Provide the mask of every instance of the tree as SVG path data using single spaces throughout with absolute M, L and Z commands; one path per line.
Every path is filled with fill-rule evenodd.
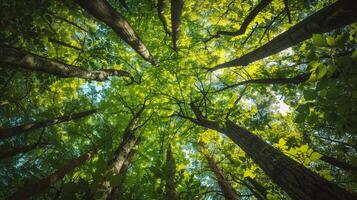
M 82 69 L 76 66 L 66 64 L 55 60 L 42 57 L 38 55 L 32 54 L 17 48 L 3 46 L 5 47 L 0 47 L 0 62 L 10 65 L 9 67 L 15 66 L 16 67 L 34 71 L 42 72 L 61 77 L 73 77 L 91 80 L 101 81 L 105 81 L 111 76 L 116 76 L 120 77 L 122 76 L 131 78 L 131 76 L 127 71 L 113 69 L 93 70 Z
M 96 150 L 92 150 L 84 154 L 79 157 L 72 160 L 62 167 L 58 169 L 52 174 L 44 178 L 33 184 L 27 185 L 25 185 L 19 189 L 14 193 L 6 198 L 7 199 L 11 200 L 12 199 L 28 199 L 33 196 L 41 193 L 45 191 L 51 187 L 51 185 L 60 180 L 66 175 L 76 168 L 77 167 L 81 165 L 88 160 L 94 155 L 96 154 Z
M 82 111 L 84 112 L 75 113 L 58 117 L 51 119 L 28 123 L 23 124 L 15 127 L 5 128 L 0 129 L 0 139 L 3 139 L 11 137 L 22 134 L 29 131 L 40 128 L 42 128 L 53 125 L 78 119 L 88 116 L 97 112 L 97 109 L 91 109 L 93 110 Z
M 176 167 L 175 160 L 172 153 L 171 146 L 172 145 L 169 145 L 166 152 L 166 156 L 165 173 L 165 189 L 166 187 L 165 194 L 165 198 L 168 199 L 174 199 L 174 200 L 178 198 L 177 195 L 176 190 L 175 175 Z
M 289 194 L 289 196 L 295 199 L 314 199 L 318 198 L 329 199 L 352 199 L 356 198 L 356 195 L 345 190 L 331 183 L 310 171 L 303 166 L 291 159 L 248 131 L 240 127 L 229 119 L 226 120 L 223 129 L 218 122 L 207 120 L 193 102 L 190 105 L 196 117 L 197 118 L 192 118 L 185 116 L 181 116 L 188 119 L 192 122 L 198 125 L 224 133 L 247 153 L 263 170 L 266 174 L 280 186 L 283 190 Z M 300 187 L 296 187 L 297 184 Z
M 184 3 L 184 1 L 182 0 L 171 0 L 171 13 L 172 31 L 172 38 L 173 48 L 176 52 L 177 50 L 177 43 L 179 36 L 179 29 L 181 21 L 180 18 L 181 16 Z
M 275 54 L 281 51 L 297 44 L 311 38 L 315 34 L 328 32 L 337 28 L 339 28 L 352 23 L 356 21 L 357 17 L 356 12 L 356 8 L 351 0 L 341 0 L 331 5 L 326 7 L 314 14 L 305 19 L 291 28 L 287 31 L 279 35 L 272 40 L 266 44 L 238 58 L 228 62 L 220 64 L 209 70 L 211 71 L 236 66 L 246 66 L 251 63 L 258 60 Z
M 237 193 L 229 181 L 227 177 L 223 171 L 219 167 L 213 157 L 214 156 L 209 155 L 208 152 L 204 152 L 205 147 L 204 144 L 199 144 L 201 149 L 200 151 L 203 155 L 207 161 L 208 165 L 210 169 L 214 174 L 218 183 L 219 186 L 226 200 L 233 200 L 238 199 L 238 195 Z
M 89 13 L 99 20 L 103 22 L 113 29 L 118 35 L 122 39 L 128 44 L 139 54 L 147 61 L 154 65 L 155 65 L 154 59 L 150 53 L 137 34 L 127 21 L 112 7 L 110 5 L 106 0 L 97 0 L 88 2 L 84 0 L 76 0 L 76 3 L 79 5 Z

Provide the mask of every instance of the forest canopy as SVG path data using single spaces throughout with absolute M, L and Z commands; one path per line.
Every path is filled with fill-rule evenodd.
M 229 200 L 240 199 L 274 200 L 281 199 L 308 200 L 357 200 L 357 3 L 353 0 L 118 0 L 1 0 L 0 8 L 0 199 L 12 200 L 37 199 L 51 200 L 90 199 L 114 200 L 121 199 L 154 200 L 225 199 Z

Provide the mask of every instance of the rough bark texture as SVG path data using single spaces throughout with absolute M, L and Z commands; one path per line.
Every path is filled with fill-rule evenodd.
M 110 27 L 117 33 L 119 37 L 125 41 L 128 44 L 140 55 L 147 61 L 154 65 L 155 65 L 154 59 L 146 47 L 137 34 L 127 21 L 117 12 L 115 10 L 106 0 L 90 0 L 92 1 L 84 0 L 76 0 L 74 1 L 90 14 Z
M 28 146 L 12 148 L 3 150 L 0 151 L 0 160 L 3 159 L 15 156 L 19 154 L 28 152 L 34 150 L 38 145 L 36 144 L 34 145 L 28 145 Z
M 348 163 L 338 160 L 335 158 L 330 156 L 324 155 L 319 159 L 331 165 L 332 165 L 344 170 L 349 171 L 357 171 L 357 166 L 354 166 Z
M 114 175 L 118 175 L 125 165 L 125 163 L 127 160 L 128 156 L 134 149 L 138 141 L 138 137 L 134 135 L 138 127 L 138 123 L 141 115 L 145 108 L 145 104 L 133 117 L 128 124 L 124 132 L 122 141 L 118 147 L 115 151 L 112 158 L 108 161 L 106 170 L 104 173 L 106 177 L 110 174 Z M 113 186 L 111 185 L 109 180 L 104 180 L 100 183 L 101 187 L 98 190 L 97 194 L 99 199 L 106 199 L 110 198 L 110 196 L 113 190 Z
M 184 3 L 184 1 L 182 0 L 171 0 L 171 13 L 172 31 L 172 36 L 173 48 L 176 52 L 177 48 L 177 42 L 179 38 L 179 29 L 181 22 L 180 18 L 181 16 Z
M 86 161 L 90 159 L 96 152 L 96 150 L 92 150 L 87 153 L 82 155 L 81 156 L 70 161 L 65 165 L 56 171 L 52 174 L 44 178 L 33 184 L 29 185 L 25 185 L 17 190 L 17 191 L 10 196 L 5 199 L 7 200 L 23 200 L 31 198 L 31 197 L 46 191 L 52 185 L 56 182 L 60 180 L 67 174 L 77 167 L 84 163 Z
M 275 54 L 283 50 L 295 45 L 308 39 L 312 37 L 312 34 L 319 33 L 325 33 L 333 30 L 340 27 L 356 22 L 357 18 L 357 5 L 354 0 L 341 0 L 333 4 L 324 8 L 312 15 L 308 17 L 285 32 L 279 35 L 266 44 L 249 53 L 244 55 L 239 58 L 233 60 L 216 66 L 209 71 L 217 70 L 223 68 L 227 68 L 235 66 L 246 66 L 253 62 Z
M 128 72 L 121 70 L 110 69 L 96 70 L 91 70 L 83 69 L 77 66 L 70 65 L 56 60 L 47 58 L 37 55 L 31 53 L 14 47 L 0 46 L 0 62 L 7 64 L 11 67 L 16 67 L 28 70 L 46 73 L 57 76 L 65 78 L 66 77 L 72 77 L 85 79 L 99 81 L 103 81 L 107 80 L 111 76 L 121 76 L 128 77 L 132 78 Z
M 166 19 L 164 15 L 165 9 L 165 5 L 166 1 L 164 0 L 158 0 L 157 9 L 159 18 L 163 26 L 164 31 L 168 34 L 172 34 L 171 33 L 168 29 Z
M 5 128 L 0 129 L 0 139 L 3 139 L 19 135 L 28 131 L 53 125 L 73 120 L 85 117 L 86 116 L 90 115 L 97 112 L 96 108 L 91 110 L 89 110 L 77 113 L 62 116 L 51 119 L 40 121 L 28 123 L 18 126 L 15 127 Z
M 167 149 L 166 156 L 165 176 L 166 182 L 165 190 L 166 188 L 166 199 L 169 200 L 174 200 L 178 199 L 177 196 L 176 190 L 175 177 L 176 167 L 175 160 L 172 154 L 171 148 L 170 144 Z
M 236 87 L 241 85 L 250 84 L 299 84 L 305 82 L 309 79 L 311 74 L 309 73 L 304 73 L 291 78 L 280 78 L 262 79 L 258 79 L 246 80 L 235 84 L 229 85 L 228 85 L 218 90 L 220 91 Z
M 113 188 L 110 194 L 107 199 L 108 200 L 116 200 L 120 199 L 121 196 L 123 191 L 123 186 L 127 171 L 134 155 L 136 150 L 134 149 L 132 150 L 131 150 L 127 156 L 125 161 L 119 172 L 119 180 L 120 178 L 118 185 L 114 187 Z M 135 145 L 138 145 L 140 142 L 140 138 L 137 140 Z
M 225 134 L 227 136 L 243 150 L 244 150 L 247 155 L 252 158 L 257 165 L 278 185 L 293 199 L 300 200 L 314 200 L 318 199 L 331 200 L 350 200 L 357 199 L 357 195 L 353 193 L 349 192 L 326 180 L 309 170 L 302 165 L 287 156 L 244 128 L 240 127 L 229 119 L 226 120 L 225 127 L 220 127 L 218 122 L 207 120 L 192 102 L 191 107 L 197 119 L 186 117 L 190 120 L 198 125 L 218 131 Z
M 204 154 L 204 156 L 206 159 L 208 163 L 210 169 L 214 174 L 217 180 L 219 186 L 226 200 L 234 200 L 238 199 L 238 196 L 235 190 L 232 186 L 231 184 L 224 173 L 218 166 L 215 161 L 213 157 L 209 155 Z

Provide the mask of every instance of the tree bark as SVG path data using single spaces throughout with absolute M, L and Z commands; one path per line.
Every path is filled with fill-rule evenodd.
M 106 170 L 104 173 L 105 176 L 116 175 L 120 174 L 120 171 L 125 167 L 125 163 L 128 157 L 135 147 L 138 142 L 138 138 L 135 133 L 139 126 L 138 125 L 139 119 L 145 108 L 144 104 L 141 109 L 135 114 L 128 124 L 124 132 L 122 141 L 118 147 L 115 151 L 112 158 L 108 161 Z M 111 185 L 109 180 L 105 179 L 101 181 L 97 194 L 99 199 L 108 199 L 113 190 L 113 186 Z
M 248 156 L 252 158 L 257 165 L 278 185 L 293 199 L 300 200 L 314 200 L 318 199 L 331 200 L 350 200 L 357 199 L 357 195 L 347 191 L 328 181 L 319 176 L 287 156 L 244 128 L 242 128 L 230 120 L 228 118 L 225 122 L 225 126 L 221 127 L 218 122 L 212 121 L 205 118 L 195 104 L 191 103 L 190 105 L 196 117 L 196 118 L 185 117 L 195 124 L 223 133 L 241 148 Z
M 338 160 L 336 158 L 329 156 L 325 155 L 321 155 L 323 156 L 319 159 L 329 164 L 337 167 L 344 170 L 349 171 L 357 171 L 357 166 L 354 166 L 348 163 Z
M 290 29 L 279 35 L 264 45 L 252 51 L 251 52 L 231 61 L 218 65 L 210 69 L 210 71 L 217 70 L 223 68 L 227 68 L 235 66 L 246 66 L 253 62 L 275 54 L 283 50 L 295 45 L 308 39 L 312 37 L 312 34 L 319 33 L 325 33 L 352 23 L 357 21 L 357 5 L 354 0 L 340 0 L 335 3 L 320 10 L 314 14 L 308 17 L 299 23 L 290 28 Z
M 124 163 L 119 172 L 120 180 L 117 186 L 113 187 L 113 188 L 107 200 L 117 200 L 121 197 L 123 192 L 124 180 L 126 176 L 127 171 L 134 155 L 136 151 L 135 149 L 132 149 L 128 154 L 126 158 Z M 140 137 L 136 142 L 135 146 L 137 146 L 140 142 Z
M 37 55 L 31 53 L 14 47 L 2 46 L 0 48 L 0 62 L 3 63 L 20 68 L 28 70 L 41 72 L 65 78 L 68 77 L 72 77 L 85 79 L 99 81 L 103 81 L 107 80 L 111 76 L 121 76 L 133 78 L 128 72 L 121 70 L 110 69 L 96 70 L 91 70 L 83 69 L 77 66 L 66 64 L 62 62 L 52 59 L 47 58 Z
M 176 165 L 175 160 L 172 154 L 171 147 L 171 145 L 169 145 L 167 149 L 166 156 L 165 174 L 166 184 L 166 199 L 169 200 L 174 200 L 178 199 L 177 197 L 176 188 L 175 177 L 176 169 Z
M 237 193 L 227 178 L 227 177 L 223 171 L 219 168 L 216 162 L 213 157 L 204 153 L 202 153 L 206 159 L 208 163 L 208 165 L 210 169 L 214 174 L 217 180 L 217 182 L 226 200 L 234 200 L 238 199 L 238 197 Z
M 28 146 L 12 148 L 3 150 L 0 151 L 0 160 L 3 159 L 4 159 L 15 156 L 19 154 L 26 153 L 35 149 L 36 147 L 37 149 L 38 144 L 33 144 L 35 145 L 28 145 Z
M 245 178 L 247 179 L 249 183 L 253 186 L 256 191 L 260 193 L 257 195 L 262 195 L 258 197 L 257 198 L 263 199 L 267 199 L 267 192 L 266 188 L 254 179 L 250 177 Z
M 184 1 L 182 0 L 171 0 L 171 13 L 172 31 L 172 36 L 173 48 L 176 52 L 177 50 L 177 42 L 179 38 L 179 29 L 181 22 L 180 18 L 181 16 L 184 3 Z
M 83 111 L 83 112 L 66 115 L 50 119 L 34 122 L 24 124 L 19 126 L 7 128 L 4 128 L 0 129 L 0 140 L 3 139 L 19 135 L 31 130 L 42 128 L 53 125 L 65 122 L 74 120 L 79 119 L 97 112 L 97 109 L 93 109 L 91 110 Z
M 117 12 L 115 10 L 106 0 L 90 0 L 92 1 L 84 0 L 75 0 L 75 2 L 90 14 L 99 20 L 103 22 L 116 32 L 118 36 L 122 39 L 136 51 L 140 55 L 147 61 L 154 65 L 155 65 L 154 59 L 146 47 L 137 34 L 127 21 Z
M 158 0 L 158 5 L 157 3 L 158 10 L 157 8 L 159 18 L 163 26 L 164 31 L 168 34 L 170 35 L 171 33 L 168 29 L 166 19 L 164 15 L 165 5 L 165 0 Z
M 28 199 L 36 195 L 46 191 L 48 189 L 56 182 L 62 179 L 65 175 L 69 173 L 77 167 L 81 165 L 86 161 L 90 159 L 92 156 L 96 154 L 96 150 L 92 150 L 82 155 L 81 156 L 70 161 L 67 164 L 60 168 L 52 174 L 44 178 L 33 184 L 27 185 L 25 185 L 17 190 L 16 192 L 6 198 L 6 200 L 23 200 Z

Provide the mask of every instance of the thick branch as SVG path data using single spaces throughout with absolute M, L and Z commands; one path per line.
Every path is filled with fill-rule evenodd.
M 177 43 L 179 36 L 179 29 L 181 22 L 180 18 L 181 16 L 184 3 L 184 1 L 182 0 L 171 0 L 171 13 L 172 31 L 172 36 L 173 48 L 176 52 L 177 48 Z
M 115 76 L 122 77 L 120 76 L 128 77 L 132 78 L 131 74 L 123 70 L 110 69 L 96 70 L 91 70 L 83 69 L 77 66 L 66 64 L 62 62 L 52 59 L 46 58 L 14 47 L 0 46 L 0 62 L 7 64 L 11 67 L 12 66 L 28 70 L 46 73 L 64 78 L 68 77 L 72 77 L 85 79 L 99 81 L 103 81 L 108 80 L 110 76 Z
M 281 34 L 276 37 L 266 44 L 249 53 L 231 61 L 217 65 L 209 70 L 212 71 L 217 70 L 223 68 L 227 68 L 235 66 L 246 66 L 251 63 L 258 60 L 262 59 L 275 54 L 283 50 L 295 45 L 308 39 L 312 37 L 312 34 L 319 33 L 325 33 L 352 23 L 357 20 L 357 5 L 354 0 L 341 0 L 320 10 L 314 14 L 308 17 L 288 30 Z
M 119 37 L 125 41 L 128 44 L 140 55 L 147 61 L 154 65 L 155 65 L 154 59 L 146 47 L 137 34 L 127 21 L 117 12 L 115 10 L 106 0 L 76 0 L 74 1 L 90 14 L 110 27 L 117 33 Z
M 168 34 L 170 35 L 171 33 L 168 28 L 167 25 L 166 19 L 164 15 L 165 5 L 165 0 L 158 0 L 157 9 L 159 18 L 163 26 L 164 31 Z

